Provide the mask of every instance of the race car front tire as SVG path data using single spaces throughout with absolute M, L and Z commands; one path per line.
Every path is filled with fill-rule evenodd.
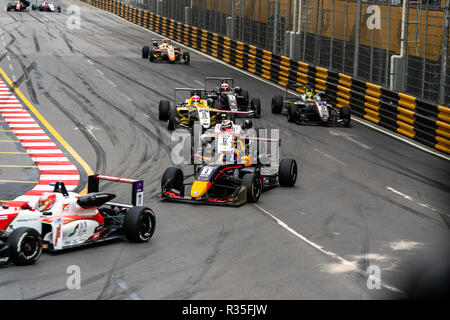
M 272 113 L 277 114 L 281 114 L 281 113 L 283 109 L 283 97 L 280 95 L 276 95 L 272 97 L 271 108 Z
M 60 13 L 61 13 L 61 8 L 59 5 L 57 8 L 57 12 Z
M 159 120 L 164 121 L 165 121 L 169 120 L 170 104 L 170 102 L 166 100 L 161 100 L 159 103 Z
M 298 119 L 297 106 L 293 105 L 290 105 L 288 109 L 287 116 L 288 121 L 291 122 L 296 122 Z
M 249 105 L 249 94 L 247 90 L 243 89 L 241 91 L 241 95 L 244 99 L 244 105 L 247 106 Z
M 170 109 L 169 113 L 168 122 L 168 130 L 172 131 L 176 129 L 178 124 L 178 111 L 175 109 Z
M 31 265 L 37 262 L 40 257 L 42 253 L 42 238 L 38 232 L 32 228 L 23 227 L 19 227 L 10 234 L 8 238 L 8 243 L 10 250 L 10 259 L 14 264 L 19 265 Z
M 242 180 L 242 185 L 246 187 L 247 191 L 247 202 L 250 203 L 256 203 L 259 199 L 261 195 L 262 191 L 262 184 L 259 175 L 255 174 L 247 173 L 249 174 L 245 174 Z
M 34 11 L 36 10 L 36 5 L 34 4 L 33 3 L 31 8 L 33 12 Z
M 279 184 L 284 187 L 292 187 L 295 185 L 297 177 L 298 172 L 297 165 L 296 161 L 293 159 L 283 159 L 280 161 L 279 168 Z
M 184 179 L 182 170 L 178 168 L 174 167 L 170 167 L 165 170 L 165 171 L 162 177 L 161 182 L 161 188 L 165 188 L 167 190 L 173 189 L 177 191 L 179 196 L 184 196 Z
M 255 111 L 256 117 L 258 117 L 259 118 L 261 114 L 261 106 L 260 99 L 258 98 L 252 98 L 251 101 L 250 106 L 251 104 L 251 109 Z
M 156 62 L 155 55 L 155 51 L 153 50 L 151 50 L 149 54 L 149 61 L 152 62 Z
M 183 55 L 184 64 L 189 65 L 190 61 L 190 53 L 188 52 L 184 52 Z
M 132 208 L 126 213 L 123 226 L 123 233 L 128 240 L 132 242 L 140 243 L 149 241 L 153 234 L 155 229 L 155 216 L 153 212 L 150 208 L 139 206 Z
M 345 125 L 345 126 L 350 127 L 351 123 L 351 112 L 349 107 L 347 106 L 342 106 L 339 113 L 339 118 L 343 120 L 346 120 Z

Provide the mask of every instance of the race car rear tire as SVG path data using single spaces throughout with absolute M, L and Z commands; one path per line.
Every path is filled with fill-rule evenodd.
M 288 121 L 291 122 L 296 122 L 298 119 L 297 107 L 294 105 L 290 105 L 288 109 L 287 116 Z
M 178 111 L 175 109 L 170 109 L 169 113 L 168 122 L 168 130 L 170 130 L 172 131 L 176 129 L 178 124 L 179 119 L 178 118 Z
M 150 49 L 149 46 L 144 46 L 142 49 L 142 58 L 146 59 L 149 58 Z
M 184 64 L 189 65 L 190 61 L 190 53 L 188 52 L 184 52 L 183 55 Z
M 178 191 L 180 196 L 184 196 L 184 179 L 182 170 L 178 168 L 174 167 L 170 167 L 165 170 L 165 171 L 162 177 L 161 182 L 161 188 L 165 187 L 163 188 L 170 190 L 170 189 L 174 189 Z
M 61 8 L 59 5 L 57 8 L 57 12 L 60 13 L 61 13 Z
M 34 11 L 36 10 L 36 5 L 34 4 L 33 3 L 31 8 L 33 12 Z
M 252 98 L 251 101 L 251 109 L 255 111 L 256 117 L 258 117 L 259 118 L 261 114 L 261 106 L 260 99 L 258 98 Z
M 339 118 L 345 120 L 346 120 L 345 126 L 349 127 L 351 124 L 351 112 L 349 107 L 347 106 L 342 106 L 339 113 Z
M 247 90 L 243 89 L 241 91 L 241 95 L 244 99 L 244 105 L 247 106 L 249 105 L 249 94 Z
M 283 109 L 283 97 L 280 95 L 276 95 L 272 97 L 271 108 L 272 113 L 277 114 L 281 114 L 281 113 Z
M 279 184 L 284 187 L 292 187 L 295 185 L 298 173 L 297 164 L 295 160 L 293 159 L 283 159 L 280 161 L 279 168 Z
M 247 191 L 247 202 L 250 203 L 254 203 L 258 201 L 262 193 L 262 184 L 259 175 L 250 173 L 246 174 L 245 174 L 242 180 L 242 185 L 246 187 Z
M 19 227 L 10 234 L 8 238 L 8 243 L 10 250 L 10 261 L 17 265 L 31 265 L 37 262 L 40 257 L 42 253 L 42 238 L 38 232 L 32 228 L 23 227 Z
M 155 55 L 155 51 L 153 50 L 151 50 L 149 54 L 149 61 L 152 62 L 156 62 L 155 56 L 153 55 Z
M 164 121 L 165 121 L 169 120 L 170 104 L 170 102 L 166 100 L 161 100 L 159 103 L 159 120 Z
M 155 216 L 153 212 L 150 208 L 139 206 L 137 206 L 132 208 L 126 213 L 123 226 L 123 233 L 128 240 L 132 242 L 139 243 L 145 242 L 149 241 L 153 234 L 155 229 Z
M 12 7 L 12 6 L 9 2 L 7 5 L 7 11 L 11 11 Z

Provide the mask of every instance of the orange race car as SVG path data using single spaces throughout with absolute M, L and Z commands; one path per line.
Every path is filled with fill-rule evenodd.
M 152 43 L 153 47 L 151 50 L 149 46 L 144 46 L 142 50 L 142 56 L 145 60 L 148 58 L 150 62 L 166 61 L 170 63 L 181 62 L 181 61 L 185 64 L 190 64 L 190 56 L 189 52 L 184 52 L 182 53 L 180 48 L 172 45 L 170 40 L 166 39 L 152 39 Z

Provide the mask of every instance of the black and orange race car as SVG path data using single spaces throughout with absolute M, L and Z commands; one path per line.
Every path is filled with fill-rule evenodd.
M 248 127 L 239 135 L 230 130 L 226 129 L 216 133 L 207 133 L 202 136 L 213 139 L 215 147 L 209 146 L 192 155 L 192 161 L 195 167 L 192 174 L 185 176 L 180 168 L 172 167 L 166 168 L 161 181 L 162 192 L 161 197 L 165 200 L 194 203 L 200 203 L 239 206 L 245 203 L 253 203 L 258 201 L 263 191 L 274 186 L 279 185 L 286 187 L 293 187 L 297 179 L 297 162 L 293 159 L 278 159 L 280 140 L 263 138 L 253 130 L 252 135 Z M 261 150 L 277 150 L 275 155 L 259 152 Z M 276 144 L 276 148 L 264 146 L 260 143 Z M 193 177 L 193 182 L 185 182 Z M 190 186 L 190 190 L 186 187 Z
M 185 64 L 190 64 L 190 56 L 189 52 L 184 52 L 182 53 L 180 48 L 172 45 L 171 40 L 167 39 L 152 39 L 152 49 L 148 46 L 144 46 L 142 49 L 142 56 L 145 60 L 148 58 L 150 62 L 166 61 L 170 63 L 181 62 L 181 61 Z
M 7 6 L 7 11 L 10 12 L 28 12 L 28 9 L 27 9 L 30 4 L 30 1 L 26 0 L 19 0 L 15 2 L 17 3 L 8 3 Z

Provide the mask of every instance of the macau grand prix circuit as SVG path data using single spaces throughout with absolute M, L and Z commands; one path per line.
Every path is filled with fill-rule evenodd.
M 448 161 L 354 121 L 351 128 L 303 126 L 288 123 L 284 116 L 270 114 L 270 103 L 272 95 L 283 93 L 280 89 L 210 58 L 191 49 L 191 65 L 156 63 L 141 59 L 141 48 L 156 35 L 110 14 L 77 1 L 63 0 L 63 13 L 7 13 L 2 9 L 0 13 L 0 67 L 46 120 L 96 173 L 145 179 L 144 203 L 154 209 L 157 219 L 156 232 L 148 245 L 119 241 L 56 254 L 44 254 L 36 265 L 24 267 L 12 266 L 0 270 L 0 299 L 387 299 L 400 297 L 407 291 L 414 269 L 424 261 L 442 262 L 442 244 L 448 240 L 450 175 Z M 262 117 L 253 121 L 255 127 L 279 129 L 282 142 L 282 157 L 296 159 L 299 164 L 299 178 L 294 188 L 275 188 L 264 193 L 257 204 L 249 204 L 235 208 L 172 203 L 159 201 L 160 181 L 164 169 L 171 165 L 170 135 L 166 124 L 158 120 L 157 106 L 160 99 L 172 99 L 174 87 L 201 86 L 205 76 L 233 77 L 238 85 L 248 89 L 251 97 L 260 97 L 262 104 Z M 20 144 L 0 141 L 0 200 L 11 200 L 34 187 L 39 175 L 30 158 L 23 156 Z M 81 7 L 81 29 L 69 29 L 66 24 L 70 4 Z M 79 265 L 81 273 L 81 289 L 67 289 L 68 266 Z M 368 266 L 380 267 L 381 289 L 368 289 Z M 83 173 L 78 191 L 82 190 L 87 176 Z M 70 154 L 65 154 L 84 173 L 83 169 Z M 7 165 L 16 165 L 13 179 Z M 6 8 L 6 0 L 0 0 L 0 8 Z M 123 191 L 118 186 L 108 185 L 112 190 Z

